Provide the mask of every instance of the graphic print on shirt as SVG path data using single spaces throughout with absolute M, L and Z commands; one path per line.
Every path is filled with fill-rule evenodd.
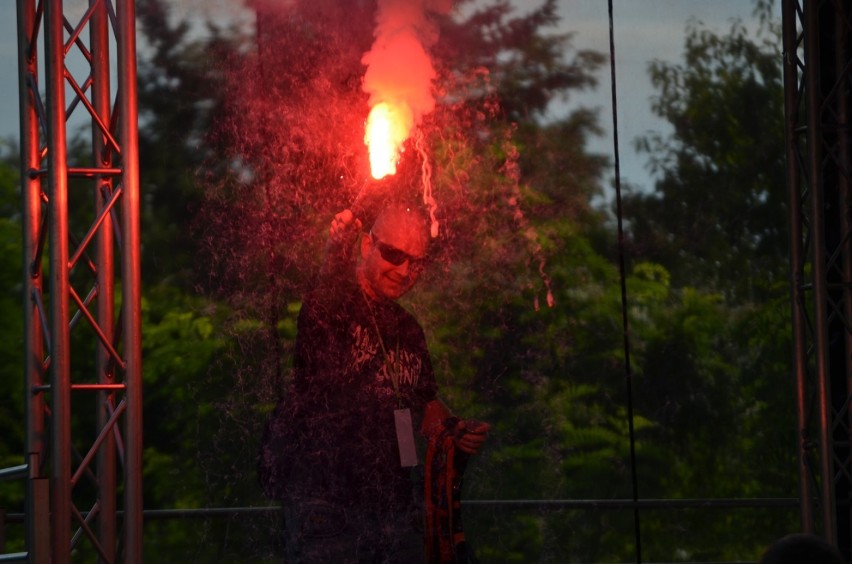
M 399 376 L 398 385 L 413 387 L 417 385 L 422 368 L 422 359 L 417 355 L 406 349 L 398 350 L 391 348 L 387 352 L 388 357 L 386 362 L 382 361 L 381 368 L 377 373 L 375 383 L 380 384 L 386 383 L 393 387 L 390 369 L 396 370 Z M 384 357 L 384 353 L 381 344 L 375 335 L 375 331 L 356 324 L 353 330 L 353 347 L 351 354 L 354 371 L 359 371 L 377 356 Z
M 374 335 L 374 332 L 356 323 L 353 330 L 353 347 L 350 356 L 352 361 L 354 372 L 360 371 L 363 366 L 368 363 L 375 357 L 381 354 L 380 348 L 380 344 Z
M 392 382 L 390 371 L 391 367 L 398 371 L 399 377 L 398 382 L 400 386 L 406 385 L 413 388 L 418 382 L 421 369 L 421 359 L 416 355 L 407 350 L 402 350 L 398 351 L 399 360 L 396 357 L 396 351 L 388 350 L 389 359 L 389 363 L 385 363 L 376 378 L 380 382 Z

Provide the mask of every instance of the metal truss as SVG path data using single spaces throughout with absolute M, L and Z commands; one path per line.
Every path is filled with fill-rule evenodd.
M 794 370 L 796 379 L 799 440 L 800 499 L 803 530 L 822 534 L 843 551 L 848 561 L 852 552 L 852 413 L 849 408 L 852 395 L 852 239 L 850 147 L 849 115 L 852 86 L 852 9 L 848 0 L 783 0 L 783 24 L 787 170 L 791 229 L 790 248 Z
M 24 256 L 27 527 L 27 558 L 33 562 L 69 563 L 72 552 L 97 558 L 99 562 L 141 562 L 142 522 L 141 454 L 142 446 L 140 259 L 138 140 L 136 85 L 135 0 L 95 0 L 74 3 L 76 15 L 59 0 L 17 0 Z M 89 143 L 71 143 L 74 125 L 90 129 Z

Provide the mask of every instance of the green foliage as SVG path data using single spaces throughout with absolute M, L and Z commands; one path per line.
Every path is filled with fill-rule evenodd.
M 633 343 L 635 409 L 653 423 L 644 440 L 657 455 L 639 457 L 640 494 L 650 497 L 683 498 L 737 498 L 786 496 L 796 488 L 793 391 L 789 361 L 790 325 L 786 282 L 786 207 L 783 174 L 782 92 L 777 31 L 766 18 L 757 36 L 735 21 L 727 35 L 715 35 L 694 22 L 688 26 L 683 64 L 652 63 L 649 74 L 660 92 L 652 109 L 674 127 L 670 137 L 651 135 L 639 141 L 659 179 L 654 194 L 633 193 L 626 201 L 631 237 L 629 248 L 636 260 L 652 260 L 658 265 L 637 262 L 628 283 Z M 660 513 L 644 521 L 649 553 L 681 561 L 736 558 L 743 554 L 754 554 L 774 536 L 796 527 L 792 511 L 740 510 L 715 520 L 695 513 L 676 524 Z M 684 534 L 699 527 L 706 535 Z
M 624 203 L 631 226 L 633 253 L 660 263 L 670 270 L 678 286 L 695 279 L 733 298 L 752 299 L 764 281 L 775 282 L 783 279 L 786 253 L 786 200 L 783 137 L 783 95 L 779 30 L 766 20 L 756 35 L 739 22 L 733 22 L 727 34 L 719 36 L 693 21 L 687 28 L 683 63 L 653 62 L 649 68 L 650 79 L 659 92 L 652 105 L 653 111 L 673 127 L 672 135 L 651 134 L 637 141 L 638 148 L 649 155 L 649 168 L 659 176 L 654 193 L 633 193 Z
M 204 299 L 185 294 L 171 287 L 157 285 L 146 292 L 142 302 L 143 327 L 144 429 L 145 443 L 143 472 L 145 507 L 153 509 L 191 509 L 211 506 L 207 491 L 207 472 L 199 463 L 199 458 L 208 446 L 215 431 L 205 427 L 213 421 L 212 407 L 206 394 L 206 385 L 217 364 L 227 351 L 227 338 L 221 333 L 228 311 Z M 146 535 L 146 549 L 167 554 L 186 548 L 187 539 L 196 535 L 203 523 L 196 521 L 181 521 L 164 528 L 155 527 L 159 534 Z M 200 553 L 211 555 L 216 553 L 216 546 Z M 194 551 L 201 546 L 193 542 Z
M 607 159 L 587 154 L 584 141 L 600 130 L 595 114 L 583 109 L 554 124 L 538 122 L 549 101 L 595 85 L 602 55 L 573 50 L 571 34 L 547 34 L 556 22 L 556 0 L 547 0 L 518 18 L 507 1 L 471 5 L 464 19 L 437 18 L 441 38 L 435 48 L 441 103 L 421 126 L 442 221 L 432 268 L 406 302 L 425 327 L 442 395 L 457 414 L 493 424 L 486 448 L 467 467 L 464 498 L 471 501 L 510 500 L 518 505 L 475 503 L 465 506 L 466 533 L 483 561 L 563 562 L 629 561 L 635 558 L 633 510 L 578 505 L 589 500 L 785 497 L 795 488 L 792 382 L 788 382 L 789 317 L 784 269 L 780 70 L 777 50 L 734 23 L 727 35 L 717 36 L 692 23 L 687 30 L 683 64 L 654 63 L 649 72 L 660 93 L 652 109 L 674 126 L 672 137 L 650 136 L 640 141 L 660 179 L 655 194 L 634 193 L 626 200 L 630 231 L 626 286 L 630 372 L 626 360 L 619 261 L 608 253 L 616 237 L 590 200 L 600 195 Z M 264 10 L 257 39 L 211 26 L 209 36 L 192 36 L 187 23 L 173 20 L 163 0 L 139 1 L 140 28 L 149 57 L 140 62 L 141 143 L 144 241 L 143 339 L 146 509 L 270 506 L 256 483 L 254 465 L 262 424 L 288 382 L 301 293 L 311 286 L 330 216 L 353 201 L 363 187 L 361 55 L 371 45 L 374 2 L 291 2 L 294 17 Z M 639 511 L 646 561 L 742 560 L 795 524 L 793 511 L 772 509 L 726 510 L 660 508 Z M 19 464 L 22 448 L 21 361 L 20 230 L 15 169 L 0 165 L 0 316 L 1 425 L 14 431 L 0 440 L 0 463 Z M 259 516 L 146 521 L 146 555 L 176 560 L 274 561 L 280 550 L 280 516 L 272 510 Z M 0 484 L 0 506 L 21 505 L 18 485 Z M 421 162 L 413 157 L 399 177 L 416 178 Z M 552 500 L 579 502 L 562 508 Z
M 189 21 L 181 21 L 171 16 L 170 3 L 162 0 L 138 0 L 136 9 L 140 30 L 138 94 L 140 120 L 139 143 L 141 210 L 145 241 L 142 257 L 142 273 L 146 283 L 167 283 L 188 289 L 195 282 L 194 259 L 199 247 L 187 231 L 187 227 L 197 212 L 201 196 L 197 175 L 199 167 L 212 150 L 204 139 L 209 126 L 210 116 L 221 110 L 221 88 L 217 88 L 214 63 L 219 53 L 228 49 L 229 38 L 236 32 L 209 24 L 205 36 L 194 35 Z
M 13 165 L 14 159 L 5 151 L 0 160 L 0 428 L 4 429 L 0 437 L 0 468 L 7 468 L 24 464 L 24 422 L 23 313 L 22 278 L 23 274 L 21 245 L 22 235 L 18 175 Z M 23 511 L 24 499 L 24 485 L 22 481 L 0 481 L 0 508 L 10 513 Z M 20 550 L 23 545 L 21 532 L 9 527 L 7 550 Z

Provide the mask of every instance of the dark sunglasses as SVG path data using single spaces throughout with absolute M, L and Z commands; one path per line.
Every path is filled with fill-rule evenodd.
M 370 236 L 374 244 L 378 249 L 382 259 L 395 266 L 399 266 L 408 261 L 411 269 L 422 269 L 425 265 L 426 257 L 417 258 L 393 246 L 380 241 L 376 236 L 371 233 Z

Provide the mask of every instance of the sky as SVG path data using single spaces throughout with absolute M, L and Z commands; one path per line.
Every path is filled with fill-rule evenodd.
M 656 94 L 647 75 L 648 64 L 655 60 L 682 63 L 687 22 L 697 19 L 707 28 L 719 34 L 726 34 L 734 19 L 741 19 L 749 28 L 755 25 L 752 2 L 747 0 L 613 0 L 613 18 L 619 161 L 622 180 L 646 190 L 653 189 L 653 179 L 645 169 L 646 156 L 635 154 L 632 141 L 650 131 L 669 133 L 671 129 L 651 113 L 651 97 Z M 609 53 L 608 0 L 559 0 L 561 18 L 566 29 L 575 32 L 574 47 Z M 578 104 L 599 109 L 600 121 L 606 130 L 605 136 L 590 139 L 589 150 L 609 155 L 612 161 L 615 151 L 613 128 L 610 70 L 608 63 L 599 76 L 599 88 L 593 92 L 581 94 L 568 104 L 568 108 Z M 780 1 L 776 1 L 775 12 L 780 23 Z M 520 4 L 530 0 L 519 0 Z
M 645 158 L 632 150 L 633 140 L 649 131 L 668 132 L 667 124 L 661 122 L 650 112 L 650 98 L 654 93 L 647 75 L 647 64 L 655 59 L 678 63 L 682 58 L 685 29 L 690 18 L 700 20 L 707 28 L 722 34 L 728 29 L 733 18 L 740 18 L 747 24 L 751 20 L 752 2 L 745 0 L 613 0 L 613 9 L 618 119 L 619 155 L 622 180 L 644 189 L 652 189 L 653 181 L 645 169 Z M 0 0 L 0 88 L 0 139 L 19 138 L 16 29 L 16 6 L 12 0 Z M 574 46 L 578 49 L 592 49 L 609 53 L 608 0 L 557 0 L 564 30 L 574 32 Z M 610 73 L 608 65 L 599 75 L 599 87 L 596 91 L 574 96 L 564 106 L 554 106 L 554 117 L 579 105 L 598 109 L 605 135 L 590 140 L 589 150 L 614 157 L 615 151 L 612 132 L 612 114 Z M 178 13 L 190 15 L 202 10 L 206 13 L 218 13 L 226 17 L 233 4 L 223 0 L 172 0 Z M 540 4 L 534 0 L 513 0 L 520 11 Z M 66 11 L 88 4 L 88 0 L 65 0 Z M 776 2 L 776 10 L 780 16 L 780 2 Z

